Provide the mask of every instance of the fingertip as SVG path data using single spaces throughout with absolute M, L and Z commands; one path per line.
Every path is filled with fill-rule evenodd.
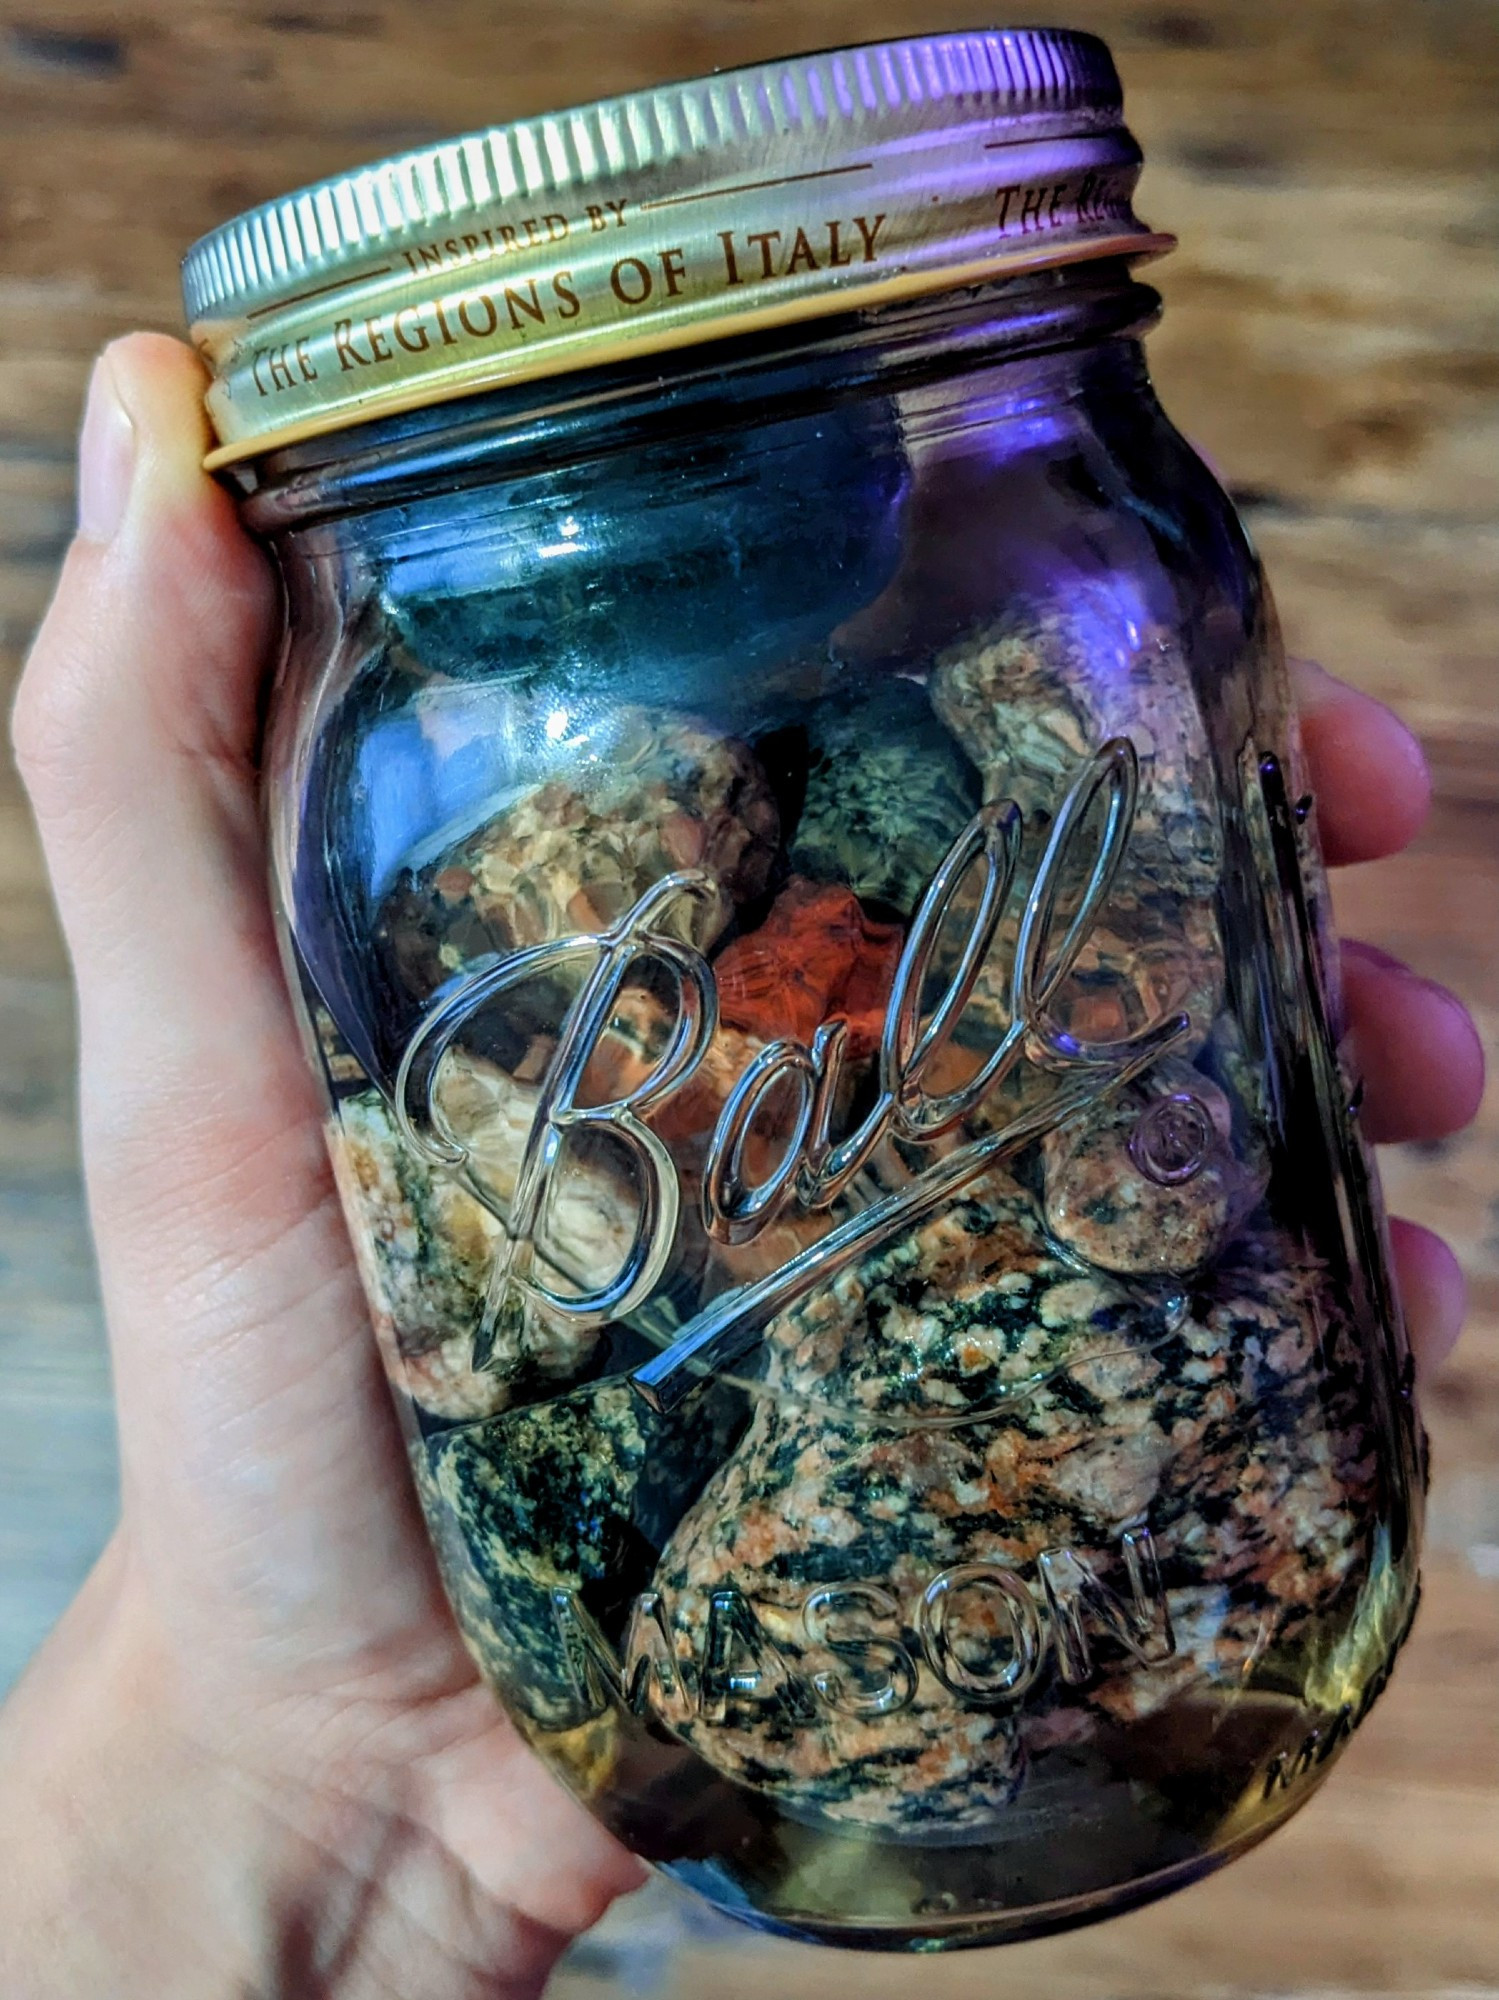
M 1430 811 L 1433 783 L 1419 739 L 1389 706 L 1331 675 L 1313 661 L 1295 660 L 1290 662 L 1303 738 L 1317 802 L 1319 831 L 1326 860 L 1331 866 L 1376 859 L 1401 851 L 1421 829 Z
M 204 363 L 188 343 L 172 335 L 151 329 L 138 329 L 116 337 L 104 346 L 102 354 L 122 376 L 188 384 L 200 396 L 209 377 Z
M 1355 939 L 1342 944 L 1342 979 L 1354 1065 L 1366 1084 L 1360 1122 L 1371 1143 L 1436 1140 L 1465 1128 L 1476 1114 L 1484 1091 L 1486 1063 L 1482 1040 L 1467 1007 L 1448 988 L 1419 974 L 1381 949 Z
M 103 351 L 97 368 L 107 370 L 115 391 L 139 434 L 141 468 L 132 497 L 132 525 L 149 532 L 165 513 L 197 519 L 234 544 L 244 543 L 230 495 L 204 468 L 204 458 L 215 444 L 203 399 L 208 377 L 199 356 L 185 342 L 157 332 L 134 332 L 111 342 Z
M 265 557 L 240 526 L 230 495 L 202 468 L 210 437 L 203 405 L 204 369 L 191 348 L 165 335 L 138 332 L 109 343 L 94 367 L 80 440 L 79 528 L 18 688 L 11 733 L 34 806 L 44 818 L 99 819 L 128 791 L 138 789 L 163 752 L 249 759 L 257 726 L 259 681 L 276 611 L 276 588 Z
M 1412 1349 L 1423 1374 L 1435 1368 L 1449 1355 L 1459 1338 L 1467 1307 L 1467 1285 L 1461 1266 L 1449 1245 L 1435 1231 L 1398 1217 L 1390 1222 L 1390 1241 L 1396 1281 Z
M 203 466 L 214 441 L 203 401 L 208 376 L 200 358 L 186 343 L 164 334 L 138 331 L 110 343 L 101 358 L 138 434 L 140 463 L 122 536 L 127 588 L 136 604 L 154 603 L 164 624 L 169 617 L 178 633 L 192 633 L 198 673 L 240 679 L 242 664 L 263 654 L 276 599 L 266 558 L 242 528 L 231 495 Z

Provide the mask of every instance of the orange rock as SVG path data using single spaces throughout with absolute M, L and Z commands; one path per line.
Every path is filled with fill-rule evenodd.
M 849 1022 L 850 1056 L 863 1059 L 877 1051 L 903 940 L 900 926 L 871 921 L 850 889 L 842 885 L 818 885 L 793 876 L 759 930 L 730 944 L 715 964 L 722 1020 L 767 1040 L 789 1035 L 809 1045 L 821 1024 L 837 1017 Z

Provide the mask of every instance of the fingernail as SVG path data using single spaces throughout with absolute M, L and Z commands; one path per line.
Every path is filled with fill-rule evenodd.
M 96 362 L 91 379 L 79 446 L 78 531 L 81 537 L 101 544 L 112 540 L 124 518 L 133 479 L 137 452 L 135 426 L 120 398 L 109 358 L 105 354 Z

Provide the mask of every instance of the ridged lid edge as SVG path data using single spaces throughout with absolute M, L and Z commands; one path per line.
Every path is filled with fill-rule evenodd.
M 195 340 L 216 376 L 208 400 L 225 459 L 430 400 L 723 334 L 1081 256 L 1151 253 L 1169 240 L 1150 236 L 1128 205 L 1140 159 L 1122 124 L 1119 79 L 1105 44 L 1069 30 L 1020 29 L 950 34 L 836 50 L 755 65 L 472 133 L 333 178 L 253 209 L 200 239 L 183 262 L 184 297 Z

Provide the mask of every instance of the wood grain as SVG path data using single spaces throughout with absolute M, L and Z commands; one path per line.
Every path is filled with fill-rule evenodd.
M 1499 11 L 1487 0 L 1076 0 L 1067 16 L 1113 41 L 1149 160 L 1141 206 L 1183 246 L 1153 272 L 1168 308 L 1150 351 L 1167 408 L 1223 467 L 1267 559 L 1290 642 L 1394 702 L 1424 731 L 1438 778 L 1438 810 L 1412 854 L 1339 884 L 1342 920 L 1464 991 L 1499 1050 L 1499 192 Z M 593 95 L 785 51 L 948 25 L 941 9 L 877 0 L 559 0 L 547 9 L 498 9 L 479 0 L 127 0 L 0 0 L 0 687 L 9 684 L 45 602 L 72 523 L 72 438 L 89 359 L 102 341 L 135 323 L 177 327 L 176 260 L 191 238 L 248 203 L 411 142 Z M 1018 2000 L 1193 2000 L 1212 1994 L 1499 1994 L 1499 1117 L 1492 1103 L 1472 1135 L 1386 1162 L 1391 1204 L 1450 1233 L 1474 1282 L 1475 1320 L 1462 1351 L 1425 1389 L 1436 1459 L 1426 1606 L 1401 1674 L 1325 1792 L 1264 1849 L 1198 1890 L 1099 1930 L 988 1955 L 912 1964 L 820 1954 L 727 1933 L 663 1888 L 619 1911 L 556 1979 L 561 2000 L 609 1989 L 675 2000 L 832 2000 L 922 1992 L 932 2000 L 1004 1993 Z M 107 1373 L 72 1136 L 68 975 L 19 785 L 5 766 L 0 791 L 0 1687 L 13 1675 L 92 1557 L 114 1507 Z

